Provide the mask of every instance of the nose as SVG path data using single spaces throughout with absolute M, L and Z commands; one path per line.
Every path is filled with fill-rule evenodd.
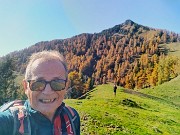
M 41 92 L 44 94 L 49 95 L 54 93 L 54 89 L 53 91 L 52 88 L 51 89 L 49 82 L 47 85 L 46 83 L 45 89 Z

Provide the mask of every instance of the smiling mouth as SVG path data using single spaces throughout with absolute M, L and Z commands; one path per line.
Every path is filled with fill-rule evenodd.
M 57 99 L 55 98 L 53 99 L 40 99 L 38 100 L 42 103 L 49 104 L 47 103 L 52 103 Z

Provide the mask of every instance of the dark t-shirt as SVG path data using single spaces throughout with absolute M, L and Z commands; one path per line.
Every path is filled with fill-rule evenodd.
M 114 92 L 116 92 L 117 86 L 114 86 Z

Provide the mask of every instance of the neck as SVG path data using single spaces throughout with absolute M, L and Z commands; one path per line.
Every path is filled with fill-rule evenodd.
M 48 118 L 52 123 L 53 119 L 55 113 L 47 113 L 43 114 L 43 115 Z

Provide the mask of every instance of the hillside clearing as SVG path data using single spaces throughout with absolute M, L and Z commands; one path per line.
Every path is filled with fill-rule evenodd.
M 180 43 L 178 42 L 174 43 L 164 44 L 162 44 L 159 46 L 165 48 L 169 51 L 167 52 L 169 56 L 170 55 L 171 55 L 180 57 Z

